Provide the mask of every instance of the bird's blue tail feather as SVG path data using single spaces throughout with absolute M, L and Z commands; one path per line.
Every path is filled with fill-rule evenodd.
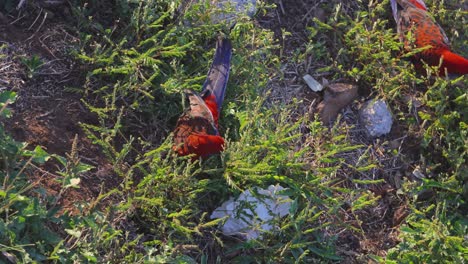
M 396 22 L 398 23 L 398 5 L 396 0 L 390 0 L 393 16 Z
M 219 111 L 224 99 L 226 87 L 229 79 L 230 63 L 232 52 L 232 47 L 231 42 L 227 39 L 218 39 L 215 53 L 214 58 L 206 79 L 203 86 L 202 93 L 207 90 L 215 96 L 217 105 Z

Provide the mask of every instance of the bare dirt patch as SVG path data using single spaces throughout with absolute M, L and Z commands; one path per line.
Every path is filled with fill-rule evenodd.
M 81 161 L 95 167 L 92 172 L 81 176 L 80 189 L 69 189 L 62 195 L 58 204 L 63 206 L 63 211 L 75 211 L 75 202 L 91 202 L 102 192 L 118 186 L 119 180 L 113 172 L 112 167 L 98 147 L 88 139 L 81 128 L 80 123 L 96 124 L 97 120 L 96 116 L 89 112 L 81 101 L 81 95 L 69 92 L 70 88 L 81 88 L 85 79 L 83 73 L 70 54 L 70 50 L 79 43 L 78 38 L 69 33 L 66 25 L 62 21 L 45 19 L 43 24 L 34 23 L 34 15 L 30 19 L 3 15 L 0 21 L 0 45 L 1 49 L 0 70 L 0 90 L 11 90 L 16 92 L 18 96 L 16 102 L 12 107 L 14 113 L 11 119 L 5 120 L 7 129 L 17 141 L 27 142 L 30 148 L 37 146 L 43 146 L 48 153 L 64 156 L 71 151 L 73 141 L 76 135 L 78 141 L 77 150 Z M 52 162 L 31 172 L 31 181 L 37 182 L 53 196 L 57 195 L 61 188 L 55 172 L 64 169 Z M 33 57 L 41 62 L 38 67 L 28 67 Z M 43 19 L 39 13 L 36 18 Z

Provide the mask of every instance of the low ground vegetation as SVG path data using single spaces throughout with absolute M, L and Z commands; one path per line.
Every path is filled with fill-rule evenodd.
M 215 23 L 210 19 L 220 10 L 208 4 L 196 3 L 186 6 L 177 1 L 161 0 L 135 1 L 70 1 L 66 4 L 48 6 L 42 0 L 30 1 L 19 11 L 15 9 L 19 1 L 9 0 L 0 5 L 0 21 L 8 21 L 0 37 L 0 114 L 0 262 L 195 263 L 360 263 L 364 262 L 401 263 L 465 263 L 467 250 L 466 201 L 468 197 L 467 150 L 467 80 L 464 76 L 451 80 L 430 75 L 416 74 L 396 35 L 388 1 L 272 1 L 260 2 L 255 19 L 240 15 L 237 24 Z M 227 139 L 226 151 L 203 161 L 177 156 L 171 150 L 171 132 L 184 105 L 181 92 L 187 88 L 200 90 L 208 69 L 218 34 L 232 39 L 234 49 L 230 79 L 220 121 L 221 131 Z M 223 220 L 210 219 L 211 212 L 229 197 L 257 186 L 264 188 L 272 184 L 281 184 L 292 203 L 290 214 L 277 222 L 277 231 L 265 234 L 262 239 L 247 241 L 222 235 L 217 227 Z M 300 79 L 306 73 L 335 82 L 347 82 L 359 85 L 360 99 L 344 110 L 334 125 L 326 128 L 315 116 L 314 108 L 321 95 L 310 93 Z M 428 8 L 445 29 L 455 49 L 463 53 L 467 44 L 466 9 L 457 1 L 428 1 Z M 394 128 L 389 135 L 376 139 L 367 137 L 358 121 L 358 110 L 362 102 L 371 98 L 386 99 L 394 114 Z M 65 117 L 48 120 L 58 110 Z

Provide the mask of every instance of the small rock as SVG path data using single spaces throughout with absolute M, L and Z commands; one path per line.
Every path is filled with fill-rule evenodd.
M 303 76 L 304 81 L 305 81 L 309 88 L 315 92 L 318 92 L 323 90 L 323 86 L 310 75 L 308 74 L 307 74 Z
M 291 206 L 290 197 L 276 194 L 280 191 L 285 189 L 278 185 L 276 186 L 270 185 L 267 190 L 258 188 L 254 195 L 248 190 L 243 192 L 237 199 L 231 198 L 225 202 L 212 213 L 211 219 L 229 217 L 221 228 L 224 235 L 239 235 L 248 240 L 258 238 L 263 231 L 270 231 L 274 228 L 270 220 L 279 217 L 283 217 L 288 214 Z
M 328 86 L 324 93 L 324 98 L 322 102 L 318 106 L 318 111 L 321 121 L 326 125 L 333 121 L 338 115 L 339 111 L 351 103 L 358 95 L 358 90 L 357 86 L 351 84 L 339 83 L 335 83 Z
M 360 112 L 360 118 L 369 135 L 372 137 L 377 137 L 388 134 L 390 132 L 392 125 L 392 116 L 387 105 L 385 101 L 378 99 L 380 100 L 368 100 L 362 108 Z

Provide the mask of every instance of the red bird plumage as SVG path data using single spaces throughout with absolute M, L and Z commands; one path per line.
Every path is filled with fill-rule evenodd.
M 391 5 L 394 17 L 396 22 L 399 35 L 401 40 L 405 42 L 406 50 L 411 48 L 406 37 L 407 32 L 411 32 L 414 39 L 414 44 L 416 48 L 431 47 L 414 56 L 412 60 L 417 68 L 422 69 L 421 59 L 430 66 L 438 66 L 442 57 L 442 62 L 439 74 L 445 76 L 445 69 L 450 74 L 455 74 L 462 75 L 468 73 L 468 60 L 465 58 L 451 51 L 450 44 L 443 30 L 434 20 L 427 11 L 425 3 L 421 0 L 391 0 Z
M 173 149 L 181 156 L 195 154 L 195 158 L 204 157 L 221 152 L 224 147 L 224 140 L 220 135 L 218 129 L 218 123 L 219 113 L 224 97 L 229 75 L 232 47 L 230 41 L 226 39 L 219 39 L 217 45 L 214 59 L 205 82 L 201 93 L 199 94 L 191 90 L 185 90 L 184 92 L 188 99 L 190 106 L 180 117 L 176 125 L 174 132 L 174 145 Z

